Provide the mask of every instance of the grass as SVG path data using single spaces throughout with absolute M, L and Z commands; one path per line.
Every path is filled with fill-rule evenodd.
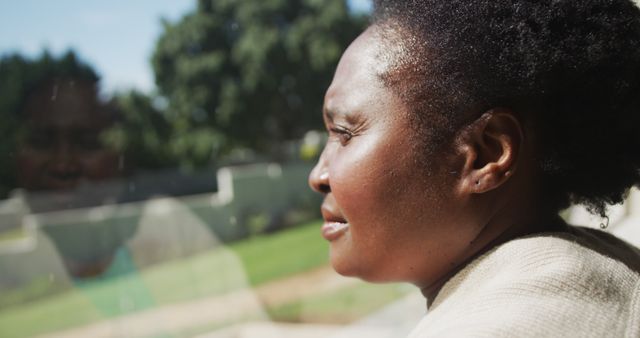
M 25 239 L 28 238 L 28 235 L 22 227 L 17 227 L 19 228 L 15 228 L 8 230 L 0 231 L 0 242 L 5 241 L 13 241 L 21 239 Z
M 257 237 L 232 245 L 231 249 L 236 253 L 243 263 L 247 272 L 250 284 L 256 286 L 277 279 L 312 269 L 312 268 L 328 264 L 328 245 L 320 235 L 321 222 L 317 221 L 279 233 L 275 236 L 267 236 Z
M 97 310 L 78 292 L 70 292 L 54 296 L 42 302 L 34 304 L 30 304 L 23 307 L 9 309 L 0 313 L 0 337 L 25 337 L 48 332 L 53 332 L 67 328 L 99 320 L 101 317 Z
M 268 310 L 270 317 L 277 321 L 293 322 L 342 324 L 349 323 L 361 318 L 399 298 L 411 292 L 414 288 L 406 284 L 370 284 L 362 282 L 355 285 L 285 304 Z
M 199 255 L 154 266 L 140 272 L 82 284 L 70 291 L 44 298 L 34 302 L 8 307 L 0 311 L 0 337 L 25 337 L 84 325 L 104 319 L 163 305 L 187 301 L 220 294 L 246 286 L 245 275 L 251 285 L 255 286 L 270 281 L 299 273 L 328 263 L 327 246 L 319 234 L 320 222 L 311 222 L 273 235 L 257 237 L 235 243 L 223 249 L 214 249 Z
M 39 278 L 35 278 L 29 281 L 29 283 L 22 285 L 20 289 L 0 293 L 0 309 L 6 308 L 18 304 L 22 304 L 30 302 L 34 299 L 39 299 L 58 293 L 65 291 L 67 288 L 66 286 L 53 283 L 48 276 L 40 276 Z

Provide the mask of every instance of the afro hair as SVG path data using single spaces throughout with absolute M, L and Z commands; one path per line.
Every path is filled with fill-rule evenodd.
M 394 70 L 382 76 L 389 86 L 398 90 L 412 108 L 419 129 L 432 129 L 434 111 L 444 123 L 440 125 L 440 136 L 443 141 L 488 109 L 495 107 L 508 107 L 533 128 L 536 141 L 536 161 L 544 181 L 547 195 L 558 210 L 575 203 L 583 204 L 593 212 L 605 216 L 607 205 L 622 202 L 629 188 L 640 180 L 640 136 L 636 127 L 640 125 L 640 11 L 631 0 L 377 0 L 375 4 L 373 24 L 393 33 L 384 35 L 390 43 L 403 44 L 408 53 L 398 56 Z

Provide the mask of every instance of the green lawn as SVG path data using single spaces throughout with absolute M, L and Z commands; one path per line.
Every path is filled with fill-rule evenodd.
M 20 239 L 27 238 L 27 234 L 25 232 L 23 228 L 14 228 L 16 229 L 12 229 L 0 232 L 0 242 L 5 241 L 12 241 Z
M 355 285 L 324 293 L 308 298 L 295 301 L 268 310 L 270 317 L 277 321 L 315 323 L 349 323 L 361 318 L 415 290 L 413 286 L 406 284 L 372 284 L 361 282 Z
M 250 283 L 255 286 L 270 281 L 312 269 L 312 268 L 328 264 L 328 245 L 320 234 L 321 221 L 316 221 L 270 236 L 257 237 L 234 244 L 230 247 L 241 259 L 247 272 Z
M 181 302 L 220 294 L 243 286 L 243 269 L 250 284 L 254 286 L 308 270 L 328 263 L 327 245 L 320 235 L 320 222 L 311 222 L 276 234 L 257 237 L 232 244 L 225 250 L 214 249 L 196 256 L 169 262 L 149 268 L 140 272 L 83 284 L 70 291 L 55 295 L 33 302 L 3 309 L 0 313 L 0 337 L 24 337 L 83 325 L 103 319 L 151 308 L 155 306 Z

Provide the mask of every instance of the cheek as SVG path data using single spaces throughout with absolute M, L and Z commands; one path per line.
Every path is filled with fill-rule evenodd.
M 355 218 L 353 220 L 373 219 L 383 222 L 387 222 L 401 212 L 398 208 L 403 206 L 409 197 L 423 198 L 419 196 L 409 196 L 410 189 L 416 182 L 416 171 L 411 166 L 412 161 L 408 156 L 403 145 L 397 143 L 393 146 L 385 142 L 386 138 L 379 138 L 367 144 L 365 140 L 341 156 L 336 156 L 330 173 L 332 190 L 338 203 L 347 217 Z
M 334 172 L 330 173 L 332 192 L 336 201 L 342 212 L 351 225 L 349 245 L 360 253 L 358 259 L 380 259 L 380 257 L 392 255 L 398 233 L 406 231 L 399 215 L 402 211 L 404 201 L 410 173 L 401 173 L 397 167 L 397 152 L 390 152 L 383 147 L 375 149 L 375 157 L 366 149 L 355 152 L 350 152 L 347 156 L 334 158 L 333 165 Z
M 42 156 L 35 152 L 20 150 L 16 158 L 15 167 L 16 176 L 21 187 L 28 189 L 35 187 L 39 183 L 37 183 L 39 175 L 42 171 L 47 161 L 47 156 Z
M 377 147 L 358 144 L 359 147 L 347 148 L 344 154 L 334 157 L 330 170 L 331 188 L 338 204 L 348 219 L 353 218 L 360 219 L 363 215 L 379 210 L 389 203 L 389 193 L 393 191 L 393 174 L 387 166 L 388 161 L 384 152 L 378 151 Z
M 455 202 L 451 194 L 453 183 L 440 175 L 430 176 L 410 158 L 403 158 L 403 153 L 378 151 L 375 157 L 350 156 L 335 161 L 336 171 L 332 176 L 332 192 L 344 215 L 351 224 L 349 241 L 350 259 L 357 259 L 357 264 L 350 260 L 350 267 L 358 266 L 358 275 L 372 281 L 399 280 L 415 280 L 421 276 L 438 276 L 441 272 L 452 260 L 460 248 L 460 241 L 466 241 L 466 234 L 455 231 L 459 224 Z
M 118 176 L 120 171 L 119 169 L 120 155 L 112 151 L 100 151 L 81 157 L 83 173 L 89 180 L 99 180 L 111 178 Z

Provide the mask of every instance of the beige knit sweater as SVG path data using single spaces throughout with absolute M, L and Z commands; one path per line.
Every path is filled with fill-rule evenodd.
M 429 309 L 428 313 L 409 336 L 410 338 L 437 337 L 640 337 L 640 253 L 634 248 L 606 233 L 590 229 L 572 228 L 566 232 L 542 234 L 514 240 L 497 247 L 473 261 L 445 284 Z

